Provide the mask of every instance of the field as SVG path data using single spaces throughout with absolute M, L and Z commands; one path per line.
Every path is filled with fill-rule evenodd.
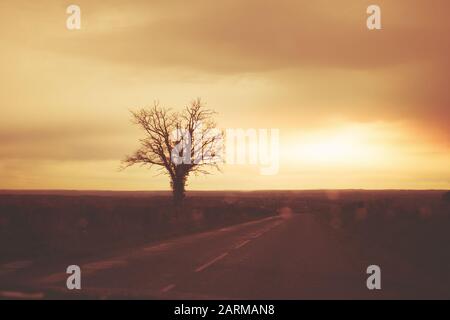
M 0 248 L 2 253 L 0 260 L 62 256 L 67 255 L 85 256 L 99 253 L 99 251 L 121 249 L 138 244 L 243 222 L 275 214 L 281 200 L 274 197 L 268 201 L 260 194 L 244 196 L 240 193 L 195 193 L 186 200 L 181 212 L 177 213 L 173 208 L 169 192 L 60 192 L 17 192 L 0 194 Z
M 12 261 L 21 261 L 25 260 L 50 262 L 97 257 L 106 253 L 121 252 L 147 244 L 234 225 L 273 216 L 312 214 L 319 223 L 331 233 L 334 240 L 350 250 L 354 250 L 367 261 L 399 269 L 411 278 L 427 275 L 434 279 L 424 283 L 435 284 L 436 279 L 440 279 L 442 286 L 436 289 L 439 297 L 448 294 L 447 288 L 450 283 L 450 251 L 444 247 L 450 242 L 450 202 L 446 191 L 376 191 L 347 190 L 343 191 L 277 191 L 255 192 L 190 192 L 182 210 L 177 212 L 172 208 L 169 192 L 83 192 L 67 191 L 49 192 L 4 191 L 0 193 L 0 262 L 6 264 Z M 311 242 L 310 247 L 314 248 L 315 244 Z

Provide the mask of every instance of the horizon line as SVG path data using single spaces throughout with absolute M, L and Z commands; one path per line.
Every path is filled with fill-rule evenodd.
M 400 188 L 349 188 L 306 188 L 304 189 L 218 189 L 214 190 L 204 189 L 196 189 L 186 190 L 186 193 L 193 192 L 269 192 L 292 191 L 450 191 L 450 189 L 434 189 L 430 188 L 424 189 L 408 188 L 410 189 Z M 0 193 L 9 192 L 147 192 L 170 193 L 173 191 L 171 190 L 124 190 L 100 189 L 17 189 L 11 188 L 13 189 L 0 189 Z

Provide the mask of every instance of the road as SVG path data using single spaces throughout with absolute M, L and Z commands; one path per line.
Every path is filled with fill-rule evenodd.
M 286 217 L 272 217 L 217 230 L 182 237 L 133 249 L 125 253 L 112 255 L 88 261 L 71 261 L 81 266 L 81 289 L 69 291 L 66 287 L 67 274 L 63 265 L 50 268 L 35 268 L 33 273 L 22 270 L 21 285 L 14 285 L 20 288 L 26 283 L 27 291 L 31 298 L 50 298 L 55 297 L 72 298 L 138 298 L 161 299 L 343 299 L 409 298 L 417 296 L 417 288 L 411 285 L 411 276 L 407 269 L 398 267 L 382 269 L 382 290 L 368 290 L 366 286 L 366 267 L 377 262 L 369 260 L 359 251 L 338 239 L 332 228 L 319 222 L 313 214 L 296 214 Z M 14 275 L 2 272 L 0 267 L 0 279 L 9 278 L 0 294 L 4 297 L 22 297 L 13 289 Z M 392 286 L 389 279 L 396 279 Z

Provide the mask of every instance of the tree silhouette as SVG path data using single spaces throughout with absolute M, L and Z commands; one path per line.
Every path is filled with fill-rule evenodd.
M 140 147 L 131 155 L 127 156 L 123 162 L 124 168 L 137 164 L 152 167 L 156 166 L 158 170 L 170 177 L 170 185 L 172 189 L 174 204 L 178 207 L 182 204 L 185 194 L 185 187 L 189 174 L 209 174 L 211 169 L 219 169 L 217 160 L 221 146 L 221 136 L 218 132 L 213 116 L 215 112 L 204 107 L 199 98 L 184 108 L 183 112 L 176 112 L 168 108 L 160 107 L 158 103 L 154 103 L 153 107 L 141 109 L 137 111 L 131 111 L 134 123 L 141 127 L 145 133 L 145 137 L 140 140 Z

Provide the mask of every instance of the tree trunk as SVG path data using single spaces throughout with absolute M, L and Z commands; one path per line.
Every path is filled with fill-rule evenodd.
M 173 202 L 175 206 L 175 207 L 179 208 L 182 204 L 185 197 L 185 189 L 186 177 L 181 176 L 181 177 L 177 176 L 171 181 L 171 185 L 173 193 Z

